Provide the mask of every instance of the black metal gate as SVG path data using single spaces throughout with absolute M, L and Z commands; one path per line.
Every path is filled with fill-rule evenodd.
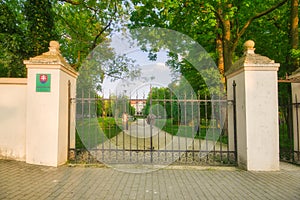
M 92 92 L 81 91 L 81 95 L 72 103 L 76 103 L 76 147 L 69 150 L 69 156 L 70 162 L 83 163 L 130 164 L 134 163 L 139 164 L 170 164 L 175 163 L 177 164 L 236 165 L 236 128 L 233 129 L 234 134 L 228 134 L 228 124 L 227 115 L 228 109 L 232 109 L 234 114 L 232 127 L 236 127 L 235 122 L 235 98 L 230 100 L 223 96 L 195 96 L 183 93 L 181 98 L 172 96 L 172 92 L 167 90 L 162 91 L 160 88 L 152 88 L 147 98 L 132 98 L 125 95 L 114 96 L 110 95 L 110 98 L 103 98 Z
M 279 134 L 280 156 L 280 160 L 300 164 L 300 147 L 299 143 L 294 140 L 299 141 L 300 133 L 299 134 L 300 127 L 299 120 L 300 104 L 298 101 L 297 96 L 295 96 L 294 99 L 295 104 L 291 102 L 287 104 L 281 105 L 279 105 Z M 292 123 L 295 122 L 296 124 Z

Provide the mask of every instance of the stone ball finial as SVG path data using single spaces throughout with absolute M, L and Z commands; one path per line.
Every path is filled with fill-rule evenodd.
M 50 41 L 49 46 L 51 47 L 55 47 L 53 48 L 59 49 L 60 48 L 60 44 L 56 41 Z
M 249 40 L 245 42 L 244 45 L 245 53 L 254 53 L 255 47 L 254 49 L 255 43 L 253 40 Z
M 60 52 L 59 48 L 60 50 L 60 46 L 59 42 L 55 41 L 50 41 L 49 46 L 49 50 L 52 52 L 56 51 L 54 52 Z

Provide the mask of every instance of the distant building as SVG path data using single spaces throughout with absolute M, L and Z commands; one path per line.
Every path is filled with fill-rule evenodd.
M 130 101 L 130 105 L 135 108 L 135 115 L 142 115 L 142 109 L 145 107 L 146 103 L 146 99 L 131 99 Z

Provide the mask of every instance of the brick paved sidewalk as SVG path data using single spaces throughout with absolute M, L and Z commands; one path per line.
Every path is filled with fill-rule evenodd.
M 57 168 L 36 166 L 14 161 L 0 160 L 0 199 L 105 199 L 173 199 L 273 199 L 300 199 L 300 167 L 284 163 L 281 163 L 281 171 L 277 172 L 249 172 L 231 168 L 217 168 L 205 169 L 188 167 L 180 168 L 168 168 L 159 170 L 151 173 L 139 174 L 125 173 L 108 168 L 84 167 L 72 167 L 64 166 Z

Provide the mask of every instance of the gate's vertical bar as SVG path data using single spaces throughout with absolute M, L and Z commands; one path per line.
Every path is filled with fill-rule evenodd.
M 146 127 L 145 119 L 146 115 L 145 117 L 146 114 L 144 110 L 143 113 L 143 134 L 144 138 L 143 136 L 143 148 L 144 152 L 143 150 L 144 158 L 144 164 L 146 160 L 146 140 L 145 142 L 146 138 L 146 134 L 145 125 Z M 145 102 L 143 101 L 143 108 L 145 108 L 147 103 L 147 101 Z M 143 93 L 143 100 L 145 99 L 145 93 Z
M 72 103 L 71 94 L 71 83 L 69 79 L 68 81 L 68 98 L 67 96 L 68 100 L 68 133 L 67 148 L 68 148 L 67 153 L 67 160 L 69 160 L 70 156 L 69 157 L 70 153 L 70 137 L 71 135 L 70 130 L 71 132 L 70 128 L 71 118 L 70 120 L 71 114 L 71 101 Z
M 150 125 L 150 161 L 152 164 L 153 160 L 153 140 L 152 135 L 153 137 L 152 133 L 153 135 L 152 130 L 153 126 L 152 125 L 152 113 L 153 115 L 152 111 L 151 106 L 152 108 L 152 86 L 150 85 L 150 107 L 149 105 L 150 111 L 150 121 L 149 119 Z
M 198 95 L 197 102 L 197 106 L 198 112 L 197 112 L 198 114 L 197 119 L 198 117 L 197 121 L 198 125 L 197 123 L 197 131 L 196 136 L 198 136 L 199 153 L 199 161 L 201 161 L 202 154 L 201 139 L 202 141 L 201 132 L 201 107 L 200 92 Z
M 225 119 L 226 127 L 227 129 L 225 130 L 227 134 L 227 142 L 226 146 L 227 150 L 227 161 L 229 164 L 230 160 L 230 153 L 229 136 L 230 138 L 229 134 L 228 121 L 229 121 L 228 117 L 229 109 L 229 105 L 233 104 L 232 103 L 232 101 L 230 100 L 228 100 L 228 96 L 225 97 L 226 101 L 226 110 L 225 114 L 226 112 Z
M 164 145 L 165 153 L 164 151 L 165 157 L 165 161 L 167 161 L 167 151 L 166 153 L 167 148 L 166 150 L 167 144 L 167 136 L 166 131 L 163 131 L 164 135 L 165 143 L 164 141 Z M 166 127 L 168 115 L 167 111 L 168 113 L 166 102 L 166 97 L 167 99 L 166 94 L 164 94 L 164 111 L 165 109 L 166 113 L 163 113 L 167 115 L 163 117 L 166 119 L 165 123 L 166 123 L 165 125 Z
M 82 120 L 81 125 L 82 129 L 81 127 L 81 132 L 82 134 L 80 138 L 82 142 L 83 138 L 81 137 L 85 137 L 85 135 L 86 131 L 85 133 L 84 122 L 84 113 L 85 115 L 84 106 L 85 108 L 84 99 L 84 91 L 82 87 L 81 98 L 81 118 Z M 82 146 L 81 147 L 80 151 L 83 151 Z M 77 151 L 76 154 L 77 156 Z
M 99 94 L 95 93 L 94 98 L 94 102 L 95 102 L 94 104 L 95 106 L 96 120 L 98 123 L 98 95 Z M 97 156 L 98 148 L 98 139 L 97 141 L 98 137 L 97 139 L 98 134 L 95 134 L 94 136 L 94 140 L 95 140 L 97 145 L 95 149 L 96 150 L 96 154 Z M 93 129 L 93 133 L 97 133 L 96 130 L 97 132 L 97 127 L 95 124 L 95 126 L 96 126 L 94 131 Z
M 123 161 L 125 161 L 125 132 L 124 123 L 122 123 L 122 141 L 123 151 L 122 149 L 123 153 Z M 117 94 L 116 97 L 116 103 L 120 102 L 121 106 L 122 106 L 122 97 L 119 101 L 118 96 Z M 117 112 L 116 115 L 117 113 L 117 118 L 119 118 L 119 114 L 121 114 Z M 121 107 L 120 110 L 122 110 Z
M 157 149 L 157 160 L 159 163 L 160 157 L 160 144 L 159 146 L 160 142 L 160 129 L 156 130 L 158 131 L 157 136 L 157 146 L 158 144 Z M 161 104 L 161 100 L 157 100 L 156 105 L 157 103 L 156 110 L 156 114 L 159 116 L 156 116 L 156 119 L 158 119 L 160 114 L 159 109 L 159 105 Z M 158 91 L 156 92 L 158 93 Z M 156 95 L 158 96 L 158 94 Z
M 205 136 L 206 148 L 205 146 L 207 160 L 205 161 L 207 162 L 209 161 L 209 157 L 208 146 L 208 140 L 207 135 L 208 129 L 207 127 L 208 123 L 207 124 L 208 117 L 208 113 L 207 104 L 208 104 L 207 100 L 207 96 L 205 93 L 205 105 L 204 103 L 205 109 L 205 123 L 206 137 Z
M 187 150 L 188 150 L 187 147 L 187 136 L 188 138 L 187 133 L 187 128 L 186 130 L 187 122 L 187 96 L 185 91 L 184 98 L 184 123 L 185 129 L 184 127 L 185 142 L 185 161 L 187 162 L 188 153 Z
M 289 148 L 288 153 L 293 152 L 294 152 L 294 142 L 293 138 L 294 134 L 294 122 L 293 118 L 294 106 L 295 106 L 292 101 L 292 99 L 290 99 L 290 101 L 287 107 L 287 117 L 288 115 L 287 123 L 287 127 L 288 131 L 287 136 L 289 143 Z M 286 156 L 286 152 L 282 149 L 280 149 L 281 153 L 283 153 L 282 155 Z M 292 159 L 294 163 L 294 161 L 295 157 L 293 155 Z M 282 138 L 284 138 L 284 133 L 283 136 Z M 296 120 L 298 120 L 297 118 Z
M 123 108 L 124 106 L 123 115 L 125 112 L 126 116 L 125 129 L 128 133 L 129 131 L 129 159 L 131 163 L 132 160 L 132 136 L 131 129 L 128 125 L 128 120 L 130 112 L 129 111 L 130 108 L 128 107 L 127 109 L 127 96 L 126 94 L 127 90 L 124 90 L 123 99 Z M 130 97 L 129 98 L 130 100 Z
M 171 98 L 170 96 L 171 102 L 170 101 L 171 111 L 171 116 L 170 114 L 171 120 L 170 127 L 172 135 L 171 133 L 171 148 L 172 158 L 172 162 L 174 162 L 174 151 L 173 153 L 174 147 L 173 137 L 174 123 L 174 117 L 173 104 L 174 106 L 173 101 L 173 93 L 171 89 L 170 90 L 170 94 Z
M 300 147 L 299 142 L 299 120 L 298 122 L 299 116 L 298 112 L 299 106 L 297 100 L 297 95 L 295 95 L 295 99 L 296 113 L 296 126 L 297 132 L 296 132 L 297 134 L 297 138 L 296 136 L 297 140 L 297 152 L 296 150 L 297 156 L 297 161 L 299 161 L 299 156 L 300 158 L 299 151 L 299 145 Z M 295 151 L 293 147 L 292 151 L 292 155 L 293 159 L 294 162 L 294 157 L 295 157 L 294 153 Z
M 181 146 L 180 142 L 181 140 L 181 136 L 179 135 L 181 135 L 180 131 L 181 121 L 182 119 L 181 118 L 182 110 L 181 112 L 182 105 L 180 105 L 180 101 L 177 97 L 177 113 L 178 111 L 177 119 L 178 127 L 177 131 L 178 130 L 177 134 L 178 136 L 177 135 L 178 141 L 178 158 L 180 159 L 178 159 L 181 163 Z
M 210 124 L 212 124 L 212 129 L 210 130 L 212 130 L 213 146 L 213 162 L 217 161 L 216 160 L 216 139 L 215 141 L 216 137 L 215 138 L 216 127 L 217 117 L 215 113 L 216 111 L 215 112 L 215 107 L 214 96 L 212 96 L 211 99 L 211 120 Z
M 101 140 L 102 145 L 101 146 L 102 150 L 100 151 L 101 153 L 102 158 L 104 161 L 104 147 L 105 149 L 104 144 L 106 139 L 105 134 L 105 127 L 106 129 L 105 121 L 106 113 L 102 113 L 101 117 L 101 121 L 100 124 L 101 122 L 103 129 L 102 127 Z M 103 98 L 102 103 L 103 109 L 105 106 L 105 101 Z
M 89 89 L 88 104 L 88 110 L 89 112 L 88 117 L 89 121 L 88 119 L 89 123 L 88 130 L 88 142 L 89 140 L 88 145 L 89 145 L 88 147 L 90 150 L 92 145 L 91 144 L 91 92 Z M 89 154 L 88 159 L 89 164 L 91 161 L 91 157 Z
M 139 141 L 138 143 L 139 139 L 138 132 L 138 126 L 139 128 L 138 123 L 138 119 L 135 117 L 133 118 L 136 118 L 136 151 L 137 149 L 136 153 L 137 159 L 136 161 L 138 162 L 139 158 L 138 159 L 139 151 L 139 147 L 138 145 Z M 135 107 L 136 109 L 134 115 L 134 116 L 137 116 L 139 111 L 138 108 L 139 110 L 139 102 L 138 89 L 136 92 L 136 103 L 135 101 L 136 105 Z M 131 106 L 131 102 L 130 100 L 130 104 Z
M 235 160 L 236 164 L 238 162 L 237 153 L 237 123 L 236 119 L 237 121 L 236 114 L 236 83 L 234 79 L 233 84 L 233 121 L 234 125 L 233 123 L 234 129 L 234 152 Z
M 116 137 L 115 135 L 116 139 L 116 143 L 115 147 L 116 151 L 116 163 L 118 163 L 119 147 L 118 149 L 119 143 L 118 145 L 119 141 L 118 138 L 119 134 L 118 131 L 119 133 L 118 124 L 118 120 L 117 122 L 118 117 L 116 117 L 115 113 L 114 115 L 113 112 L 113 111 L 112 109 L 110 114 L 109 112 L 109 117 L 111 117 L 115 116 L 114 119 L 115 121 L 115 127 Z M 108 98 L 109 104 L 110 109 L 111 107 L 114 103 L 113 101 L 112 103 L 111 92 L 109 89 L 109 100 Z
M 160 129 L 156 130 L 158 131 L 157 136 L 157 161 L 159 161 L 160 157 L 160 150 L 159 152 L 160 148 L 159 144 L 160 142 L 160 138 L 159 140 L 160 136 Z M 161 100 L 159 99 L 156 100 L 156 106 L 157 104 L 156 109 L 156 113 L 158 116 L 156 116 L 157 120 L 159 118 L 159 113 L 160 114 L 159 110 L 159 106 L 161 102 Z M 159 97 L 158 92 L 159 91 L 155 91 L 157 92 L 157 97 Z
M 192 161 L 193 163 L 195 159 L 194 158 L 194 144 L 195 136 L 194 132 L 196 129 L 195 130 L 194 115 L 194 96 L 192 91 L 191 96 L 191 101 L 192 99 L 191 104 L 191 108 L 192 114 L 191 112 L 192 126 L 192 132 L 191 130 L 192 134 Z
M 218 97 L 218 111 L 219 117 L 218 117 L 219 122 L 217 122 L 217 129 L 219 129 L 219 133 L 220 149 L 220 159 L 222 164 L 223 160 L 223 147 L 222 149 L 223 144 L 222 129 L 220 128 L 223 128 L 223 124 L 221 124 L 222 122 L 222 115 L 221 110 L 222 112 L 222 106 L 224 105 L 220 105 L 224 102 L 221 101 L 221 94 L 219 94 Z

